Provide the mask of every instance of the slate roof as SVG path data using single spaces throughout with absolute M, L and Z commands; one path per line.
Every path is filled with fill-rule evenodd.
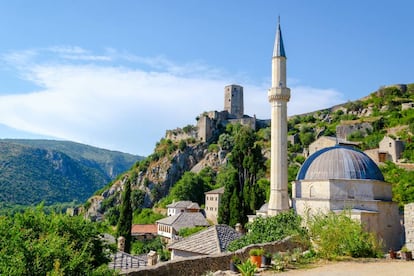
M 200 209 L 199 204 L 191 201 L 177 201 L 179 202 L 174 202 L 166 206 L 168 208 L 178 208 L 195 209 Z
M 364 153 L 353 148 L 342 146 L 335 146 L 322 149 L 316 152 L 306 159 L 298 173 L 297 180 L 317 180 L 340 179 L 370 179 L 384 181 L 384 178 L 380 170 L 373 160 Z
M 203 226 L 208 226 L 210 225 L 204 216 L 199 212 L 181 212 L 181 213 L 161 219 L 156 221 L 157 223 L 172 226 L 177 233 L 180 229 L 188 227 Z
M 181 250 L 184 251 L 207 255 L 210 254 L 225 252 L 230 242 L 242 236 L 234 229 L 227 225 L 215 225 L 210 227 L 205 230 L 201 231 L 181 240 L 170 245 L 169 249 Z
M 223 194 L 225 189 L 224 187 L 221 187 L 207 192 L 204 193 L 206 194 Z

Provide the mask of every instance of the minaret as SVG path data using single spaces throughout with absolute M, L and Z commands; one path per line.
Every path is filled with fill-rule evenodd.
M 268 208 L 268 215 L 273 216 L 289 209 L 288 186 L 288 171 L 287 148 L 287 103 L 290 98 L 290 90 L 286 85 L 286 59 L 279 19 L 273 54 L 272 61 L 272 86 L 268 92 L 268 98 L 271 105 L 271 167 L 270 172 L 271 176 L 270 183 L 270 198 Z

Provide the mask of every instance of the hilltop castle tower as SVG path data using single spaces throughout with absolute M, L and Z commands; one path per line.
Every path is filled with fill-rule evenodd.
M 228 112 L 230 116 L 230 117 L 237 118 L 242 118 L 244 114 L 243 92 L 243 88 L 242 86 L 231 84 L 233 85 L 229 85 L 225 86 L 224 91 L 224 110 Z
M 290 99 L 290 90 L 287 86 L 286 79 L 286 56 L 284 48 L 281 29 L 279 19 L 274 48 L 272 62 L 272 86 L 268 92 L 268 99 L 271 105 L 271 167 L 270 172 L 271 176 L 270 183 L 270 198 L 268 208 L 268 215 L 273 216 L 289 209 L 288 184 L 288 171 L 287 148 L 287 103 Z

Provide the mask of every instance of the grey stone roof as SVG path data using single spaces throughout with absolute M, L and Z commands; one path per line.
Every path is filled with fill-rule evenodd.
M 204 193 L 206 194 L 223 194 L 225 189 L 224 187 L 221 187 L 207 192 Z
M 175 231 L 179 231 L 180 229 L 188 227 L 203 226 L 208 226 L 210 225 L 204 216 L 199 212 L 180 212 L 180 213 L 173 216 L 171 216 L 155 221 L 159 224 L 162 224 L 172 226 Z
M 242 235 L 234 229 L 227 225 L 214 225 L 205 230 L 201 231 L 181 240 L 170 245 L 169 249 L 181 250 L 184 251 L 207 255 L 210 254 L 225 252 L 230 242 L 240 237 Z
M 267 203 L 263 204 L 260 208 L 259 211 L 267 212 L 268 211 L 268 207 L 269 203 Z
M 168 208 L 178 208 L 195 209 L 200 209 L 199 204 L 191 201 L 177 201 L 179 202 L 174 202 L 166 206 Z
M 368 179 L 384 181 L 384 177 L 375 162 L 364 153 L 351 147 L 339 146 L 335 146 L 322 149 L 311 155 L 303 164 L 297 176 L 297 180 L 317 180 L 340 179 Z

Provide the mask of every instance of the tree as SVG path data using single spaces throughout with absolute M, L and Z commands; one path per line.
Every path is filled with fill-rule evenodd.
M 124 191 L 122 195 L 122 203 L 120 213 L 120 217 L 118 221 L 117 230 L 117 237 L 123 236 L 125 239 L 125 247 L 124 251 L 128 253 L 130 252 L 131 242 L 131 235 L 132 219 L 133 215 L 131 203 L 131 182 L 129 178 L 127 178 L 124 185 Z
M 220 204 L 218 212 L 218 223 L 222 224 L 226 224 L 233 225 L 229 224 L 230 218 L 230 202 L 233 192 L 236 188 L 236 184 L 237 174 L 236 170 L 230 165 L 228 165 L 221 169 L 217 177 L 217 185 L 225 187 L 223 195 Z
M 243 223 L 247 222 L 247 215 L 252 213 L 259 208 L 265 202 L 266 196 L 266 192 L 261 190 L 262 186 L 257 184 L 257 180 L 259 179 L 265 168 L 265 160 L 262 154 L 261 148 L 257 141 L 256 133 L 249 127 L 236 126 L 231 128 L 234 139 L 234 144 L 229 159 L 229 165 L 227 173 L 223 179 L 225 190 L 220 206 L 219 213 L 219 222 L 233 225 L 238 222 Z
M 189 200 L 201 204 L 204 200 L 204 194 L 205 190 L 204 183 L 203 179 L 196 174 L 192 172 L 188 171 L 189 172 L 185 172 L 181 179 L 174 185 L 170 192 L 171 198 L 174 200 Z
M 0 275 L 112 275 L 107 266 L 112 248 L 101 239 L 97 223 L 93 223 L 84 219 L 80 216 L 71 217 L 66 215 L 53 213 L 49 214 L 45 213 L 42 205 L 35 208 L 30 208 L 22 213 L 18 213 L 13 216 L 0 216 Z

